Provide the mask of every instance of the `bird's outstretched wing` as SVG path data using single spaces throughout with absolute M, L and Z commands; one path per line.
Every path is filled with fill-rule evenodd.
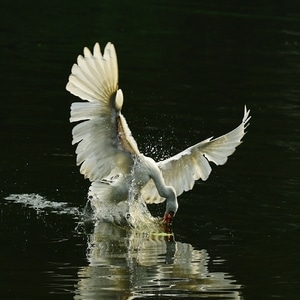
M 117 58 L 114 46 L 110 42 L 106 45 L 103 56 L 101 53 L 99 44 L 96 42 L 92 54 L 88 48 L 84 48 L 84 56 L 79 55 L 77 59 L 77 64 L 73 65 L 66 88 L 71 93 L 89 102 L 76 102 L 71 105 L 71 113 L 70 122 L 81 122 L 74 127 L 72 132 L 73 138 L 72 144 L 79 143 L 76 149 L 77 159 L 77 165 L 81 165 L 80 171 L 84 176 L 92 181 L 100 180 L 112 172 L 127 173 L 133 162 L 131 154 L 138 154 L 139 151 L 125 120 L 121 113 L 123 101 L 123 95 L 121 90 L 118 90 L 118 73 Z
M 245 105 L 244 116 L 242 122 L 237 128 L 226 134 L 215 139 L 211 138 L 205 140 L 195 145 L 190 147 L 174 156 L 158 163 L 158 165 L 162 172 L 165 183 L 174 187 L 178 196 L 184 192 L 192 189 L 196 180 L 201 179 L 206 181 L 212 170 L 209 162 L 213 162 L 217 165 L 221 165 L 225 164 L 229 156 L 233 154 L 237 146 L 242 143 L 241 140 L 245 134 L 245 130 L 249 123 L 248 122 L 250 118 L 249 114 L 250 112 Z M 166 200 L 159 195 L 152 180 L 150 180 L 141 191 L 142 196 L 147 203 L 159 203 Z

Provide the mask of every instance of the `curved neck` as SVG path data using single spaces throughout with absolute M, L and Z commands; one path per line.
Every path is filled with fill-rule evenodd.
M 146 169 L 148 170 L 148 174 L 150 178 L 152 178 L 159 194 L 161 197 L 166 198 L 166 213 L 168 213 L 171 211 L 175 214 L 178 208 L 178 204 L 175 189 L 171 186 L 167 186 L 164 181 L 161 170 L 159 168 L 155 162 L 155 161 L 150 158 L 143 156 Z

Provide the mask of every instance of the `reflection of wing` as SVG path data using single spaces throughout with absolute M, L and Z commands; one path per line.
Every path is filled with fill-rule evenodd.
M 213 162 L 217 165 L 221 165 L 225 164 L 229 156 L 234 152 L 236 148 L 241 142 L 242 137 L 245 135 L 245 129 L 248 125 L 250 111 L 245 106 L 244 116 L 241 124 L 236 128 L 230 132 L 218 138 L 214 139 L 210 138 L 203 141 L 166 160 L 159 162 L 158 165 L 162 172 L 166 185 L 170 185 L 174 187 L 178 196 L 184 192 L 192 189 L 195 181 L 199 179 L 206 180 L 212 171 L 209 162 Z M 152 180 L 151 179 L 141 192 L 143 197 L 147 203 L 159 203 L 164 201 L 165 199 L 160 197 Z
M 127 172 L 132 163 L 132 159 L 129 153 L 139 153 L 137 146 L 131 134 L 124 117 L 120 112 L 123 102 L 123 95 L 121 90 L 118 90 L 118 70 L 116 53 L 113 44 L 109 43 L 105 47 L 103 57 L 101 53 L 99 43 L 94 45 L 93 54 L 86 48 L 84 48 L 84 56 L 78 56 L 77 63 L 73 65 L 71 74 L 66 89 L 73 94 L 89 102 L 81 102 L 73 103 L 71 107 L 71 122 L 83 121 L 75 126 L 73 130 L 73 144 L 79 143 L 76 150 L 77 158 L 77 164 L 81 165 L 80 172 L 92 181 L 100 180 L 109 174 L 114 168 L 118 172 Z

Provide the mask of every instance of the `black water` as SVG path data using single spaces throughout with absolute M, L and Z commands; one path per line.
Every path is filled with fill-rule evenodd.
M 269 299 L 273 298 L 296 299 L 299 293 L 300 275 L 299 133 L 300 65 L 300 6 L 297 1 L 178 1 L 3 1 L 0 5 L 0 75 L 1 107 L 0 136 L 1 140 L 0 233 L 0 299 L 159 299 L 186 298 Z M 141 150 L 156 159 L 162 159 L 208 137 L 225 133 L 239 124 L 245 103 L 251 109 L 252 119 L 243 143 L 225 166 L 215 167 L 208 181 L 197 183 L 192 191 L 179 198 L 180 207 L 173 227 L 175 241 L 159 236 L 150 240 L 116 228 L 87 228 L 82 225 L 82 213 L 89 183 L 82 178 L 75 164 L 74 149 L 71 145 L 71 127 L 68 123 L 70 103 L 76 99 L 64 90 L 72 65 L 84 46 L 92 47 L 97 40 L 102 45 L 109 41 L 116 45 L 119 62 L 121 87 L 125 95 L 124 113 Z M 141 246 L 136 251 L 135 242 Z

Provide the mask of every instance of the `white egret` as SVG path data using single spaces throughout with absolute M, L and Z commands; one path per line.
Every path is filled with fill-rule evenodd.
M 69 92 L 87 102 L 76 102 L 71 105 L 71 113 L 70 122 L 80 122 L 72 129 L 73 144 L 78 144 L 76 149 L 77 159 L 77 165 L 80 165 L 80 172 L 91 181 L 89 192 L 92 207 L 97 211 L 103 211 L 107 219 L 121 223 L 125 220 L 134 224 L 131 218 L 142 219 L 146 215 L 150 216 L 145 203 L 160 203 L 166 200 L 166 208 L 163 219 L 169 224 L 178 209 L 177 197 L 184 192 L 192 189 L 195 181 L 199 179 L 206 180 L 211 172 L 210 162 L 220 165 L 226 164 L 227 159 L 241 142 L 250 118 L 250 111 L 245 107 L 244 114 L 241 124 L 229 133 L 215 139 L 209 138 L 190 147 L 176 155 L 160 162 L 156 162 L 151 158 L 141 154 L 124 117 L 121 112 L 123 101 L 123 92 L 118 86 L 118 69 L 115 49 L 112 43 L 107 44 L 102 55 L 99 44 L 95 43 L 93 54 L 88 48 L 84 48 L 84 56 L 78 55 L 77 63 L 73 65 L 66 88 Z M 128 206 L 134 207 L 139 202 L 135 211 L 135 216 L 130 216 Z

